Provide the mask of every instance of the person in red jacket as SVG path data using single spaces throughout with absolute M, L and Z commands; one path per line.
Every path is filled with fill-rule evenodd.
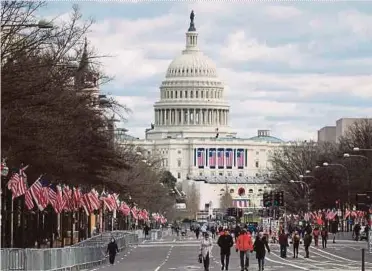
M 236 249 L 237 253 L 239 250 L 240 254 L 240 263 L 241 269 L 242 271 L 247 270 L 248 270 L 249 264 L 249 252 L 252 253 L 253 251 L 253 243 L 252 239 L 251 234 L 244 229 L 243 229 L 236 242 Z

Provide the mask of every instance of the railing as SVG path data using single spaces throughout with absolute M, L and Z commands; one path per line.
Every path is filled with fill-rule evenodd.
M 107 245 L 112 237 L 114 237 L 120 250 L 122 250 L 133 244 L 138 244 L 142 237 L 142 231 L 133 232 L 125 231 L 115 231 L 111 232 L 106 232 L 88 239 L 69 247 L 61 248 L 39 249 L 0 249 L 1 268 L 0 270 L 15 271 L 13 270 L 44 271 L 72 271 L 90 268 L 106 262 L 107 258 L 106 251 Z M 153 230 L 150 234 L 154 234 L 154 238 L 160 239 L 162 235 L 161 231 L 157 230 Z

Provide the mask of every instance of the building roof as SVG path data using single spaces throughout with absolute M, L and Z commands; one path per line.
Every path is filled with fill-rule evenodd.
M 227 184 L 225 183 L 232 184 L 270 184 L 270 182 L 266 179 L 261 178 L 257 177 L 248 176 L 242 177 L 236 176 L 192 176 L 188 178 L 195 181 L 202 181 L 206 183 L 217 184 Z
M 270 136 L 255 136 L 247 139 L 259 142 L 263 142 L 278 143 L 284 143 L 284 141 L 276 137 Z

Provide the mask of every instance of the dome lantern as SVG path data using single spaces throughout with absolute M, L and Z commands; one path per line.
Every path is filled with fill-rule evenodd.
M 197 44 L 198 34 L 195 27 L 194 21 L 195 15 L 193 10 L 190 15 L 190 24 L 189 28 L 187 33 L 186 31 L 186 50 L 183 51 L 183 54 L 186 54 L 190 52 L 191 51 L 199 51 Z

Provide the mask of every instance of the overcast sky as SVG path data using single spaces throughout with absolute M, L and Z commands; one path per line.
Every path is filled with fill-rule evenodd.
M 255 136 L 257 129 L 272 129 L 272 134 L 283 139 L 316 139 L 316 131 L 326 125 L 334 125 L 336 120 L 343 117 L 372 117 L 372 6 L 370 2 L 345 2 L 277 3 L 238 3 L 200 2 L 196 3 L 166 2 L 119 3 L 115 2 L 82 2 L 77 2 L 86 18 L 93 17 L 96 22 L 92 27 L 89 35 L 90 45 L 103 54 L 110 54 L 111 58 L 104 59 L 105 71 L 115 79 L 101 89 L 103 93 L 114 95 L 133 111 L 124 125 L 134 136 L 144 138 L 144 129 L 149 127 L 154 117 L 152 104 L 159 99 L 159 86 L 172 59 L 181 53 L 185 46 L 185 33 L 188 28 L 190 11 L 194 10 L 196 27 L 199 34 L 199 48 L 216 63 L 220 77 L 226 85 L 225 95 L 231 106 L 231 122 L 240 137 Z M 71 9 L 73 2 L 50 2 L 43 12 L 49 16 L 66 14 Z

